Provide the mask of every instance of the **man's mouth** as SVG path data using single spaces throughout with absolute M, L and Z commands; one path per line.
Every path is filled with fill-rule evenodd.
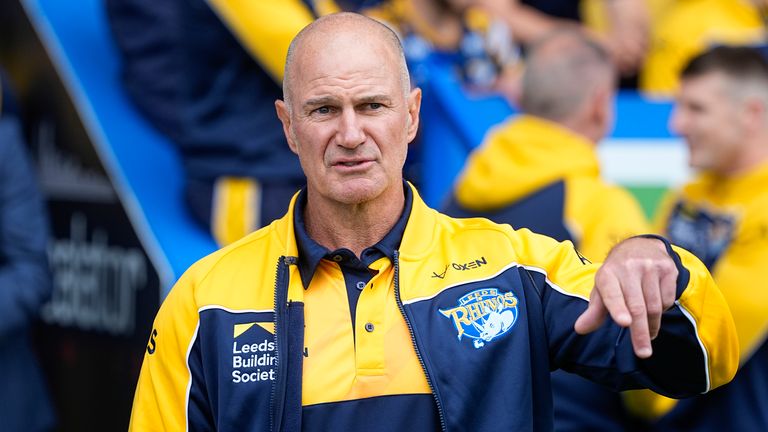
M 371 162 L 372 162 L 372 160 L 366 159 L 362 159 L 360 160 L 342 160 L 334 162 L 333 165 L 336 166 L 353 167 L 365 164 Z

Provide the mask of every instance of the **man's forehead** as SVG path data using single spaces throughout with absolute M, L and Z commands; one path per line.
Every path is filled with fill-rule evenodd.
M 683 78 L 680 83 L 680 88 L 679 92 L 691 96 L 699 96 L 707 94 L 719 94 L 725 91 L 729 80 L 727 76 L 720 72 L 711 72 L 700 75 L 692 76 Z
M 341 29 L 337 31 L 322 31 L 307 36 L 304 41 L 296 47 L 297 53 L 301 59 L 315 61 L 336 60 L 340 57 L 348 60 L 352 60 L 361 53 L 373 51 L 381 53 L 394 53 L 391 45 L 379 35 L 347 29 Z M 381 59 L 381 64 L 385 63 L 385 59 Z
M 365 39 L 341 38 L 334 38 L 326 41 L 315 41 L 304 46 L 301 51 L 297 51 L 295 78 L 306 83 L 352 80 L 374 82 L 380 82 L 397 73 L 399 63 L 392 50 L 388 50 L 386 45 L 381 43 L 377 44 Z

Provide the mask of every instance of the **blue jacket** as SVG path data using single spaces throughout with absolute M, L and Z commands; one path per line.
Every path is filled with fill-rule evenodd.
M 42 304 L 50 298 L 52 287 L 47 258 L 48 227 L 45 207 L 35 179 L 34 170 L 27 157 L 18 122 L 15 117 L 2 116 L 0 122 L 0 430 L 12 432 L 21 432 L 51 430 L 54 423 L 54 416 L 45 385 L 30 343 L 29 328 L 38 316 Z
M 628 333 L 609 321 L 594 333 L 579 337 L 572 328 L 577 317 L 585 310 L 597 267 L 583 260 L 570 244 L 481 219 L 453 219 L 428 208 L 414 192 L 413 205 L 400 246 L 391 263 L 383 257 L 376 277 L 390 282 L 374 284 L 383 297 L 379 309 L 390 308 L 386 316 L 403 324 L 397 340 L 373 348 L 357 333 L 358 350 L 400 350 L 403 357 L 410 354 L 396 342 L 410 339 L 410 350 L 417 358 L 417 372 L 437 410 L 442 431 L 551 430 L 553 426 L 549 370 L 559 368 L 576 372 L 616 389 L 649 387 L 666 395 L 680 397 L 705 392 L 730 380 L 736 368 L 738 345 L 729 311 L 704 266 L 685 250 L 667 248 L 679 267 L 678 301 L 664 316 L 662 331 L 653 343 L 654 355 L 645 361 L 635 357 Z M 305 290 L 299 275 L 292 204 L 287 216 L 196 263 L 183 275 L 164 302 L 156 318 L 137 387 L 130 427 L 133 431 L 174 430 L 204 430 L 301 431 L 304 417 L 327 415 L 327 428 L 338 427 L 334 413 L 344 413 L 351 424 L 365 424 L 366 431 L 387 431 L 384 423 L 365 421 L 381 407 L 353 408 L 363 399 L 344 393 L 336 400 L 309 405 L 321 393 L 336 393 L 336 382 L 319 389 L 311 380 L 322 380 L 355 352 L 339 352 L 325 369 L 313 374 L 308 366 L 317 351 L 337 347 L 336 340 L 314 330 L 337 317 L 325 312 L 332 304 L 305 306 L 314 288 Z M 401 415 L 412 407 L 413 395 L 381 391 L 387 398 L 368 397 L 364 402 L 383 405 Z M 332 288 L 328 284 L 341 273 L 327 271 L 321 291 Z M 432 411 L 410 411 L 415 424 Z

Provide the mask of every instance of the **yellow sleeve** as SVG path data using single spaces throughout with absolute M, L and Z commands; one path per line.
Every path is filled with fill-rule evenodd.
M 278 84 L 282 81 L 286 56 L 291 41 L 299 31 L 314 20 L 312 12 L 299 0 L 207 0 L 211 7 L 218 14 L 222 21 Z
M 682 264 L 689 272 L 689 281 L 684 291 L 678 300 L 680 307 L 690 314 L 695 321 L 698 336 L 707 356 L 707 367 L 709 371 L 709 390 L 716 388 L 731 381 L 735 375 L 739 364 L 739 339 L 733 317 L 725 297 L 702 262 L 692 254 L 684 249 L 673 246 L 674 250 L 679 254 Z
M 680 256 L 682 263 L 690 272 L 690 282 L 678 301 L 681 308 L 692 316 L 695 321 L 698 336 L 707 356 L 707 366 L 709 377 L 709 391 L 731 381 L 737 372 L 740 358 L 745 359 L 745 341 L 743 325 L 739 327 L 739 321 L 745 321 L 740 315 L 744 312 L 733 308 L 734 303 L 720 277 L 716 276 L 722 290 L 718 289 L 705 267 L 695 256 L 681 248 L 673 247 Z M 636 390 L 623 393 L 623 398 L 628 411 L 636 417 L 651 420 L 662 416 L 675 407 L 676 400 L 659 395 L 648 390 Z M 753 299 L 752 304 L 760 303 L 763 331 L 768 317 L 768 294 L 764 294 L 761 299 Z M 757 340 L 752 340 L 752 349 Z M 762 259 L 768 259 L 767 253 Z
M 162 304 L 156 317 L 145 354 L 134 398 L 129 428 L 130 432 L 163 431 L 182 431 L 187 429 L 187 415 L 186 411 L 187 389 L 191 379 L 187 364 L 187 353 L 196 333 L 198 318 L 197 309 L 194 302 L 191 279 L 188 271 L 177 283 Z

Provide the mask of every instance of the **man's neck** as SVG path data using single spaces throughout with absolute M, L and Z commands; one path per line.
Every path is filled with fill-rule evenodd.
M 764 134 L 758 138 L 751 141 L 746 145 L 741 153 L 736 160 L 735 160 L 725 169 L 720 170 L 717 174 L 725 178 L 731 178 L 740 176 L 750 172 L 758 167 L 768 161 L 768 134 Z
M 304 216 L 307 234 L 319 244 L 331 250 L 342 248 L 347 248 L 359 257 L 363 250 L 379 242 L 392 228 L 397 222 L 404 208 L 405 197 L 401 186 L 370 201 L 357 204 L 343 204 L 324 199 L 320 197 L 314 197 L 312 192 L 308 190 L 307 203 Z

